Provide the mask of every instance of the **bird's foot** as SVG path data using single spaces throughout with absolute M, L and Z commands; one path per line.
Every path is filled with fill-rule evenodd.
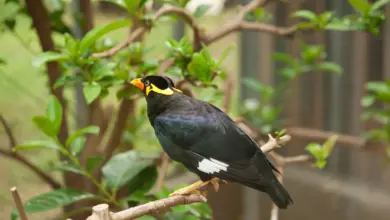
M 213 178 L 209 181 L 213 186 L 215 191 L 218 192 L 219 190 L 219 179 L 217 178 Z
M 219 179 L 217 178 L 213 178 L 210 180 L 205 182 L 201 181 L 198 181 L 190 185 L 179 189 L 171 193 L 169 196 L 170 197 L 178 195 L 183 195 L 196 194 L 200 196 L 201 198 L 205 200 L 206 199 L 205 196 L 207 196 L 207 191 L 201 191 L 197 189 L 204 187 L 210 183 L 212 184 L 216 192 L 220 191 L 219 190 Z
M 199 180 L 199 181 L 196 182 L 190 185 L 179 189 L 168 195 L 171 197 L 171 196 L 182 195 L 194 194 L 198 194 L 199 191 L 197 189 L 206 185 L 210 182 L 208 181 L 204 182 Z

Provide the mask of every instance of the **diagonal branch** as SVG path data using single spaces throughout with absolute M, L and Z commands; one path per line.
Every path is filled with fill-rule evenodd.
M 198 52 L 201 48 L 201 44 L 204 43 L 207 45 L 212 43 L 234 32 L 245 30 L 251 30 L 261 32 L 265 32 L 281 36 L 291 37 L 298 29 L 295 27 L 278 27 L 271 24 L 261 23 L 253 23 L 245 21 L 245 14 L 254 10 L 259 7 L 263 7 L 273 0 L 254 0 L 241 8 L 240 13 L 236 21 L 226 25 L 217 30 L 212 30 L 210 34 L 204 33 L 192 15 L 189 14 L 182 8 L 165 5 L 158 10 L 153 18 L 154 22 L 164 15 L 173 14 L 180 16 L 184 21 L 188 25 L 193 29 L 194 37 L 193 50 Z M 150 30 L 150 26 L 143 25 L 136 29 L 123 41 L 109 50 L 93 54 L 92 57 L 105 58 L 110 57 L 129 45 L 141 35 Z
M 4 128 L 8 137 L 10 145 L 10 150 L 0 149 L 0 154 L 4 156 L 8 157 L 17 161 L 29 168 L 31 170 L 44 181 L 48 184 L 54 189 L 61 188 L 61 184 L 59 183 L 55 180 L 49 175 L 44 172 L 24 157 L 11 150 L 16 146 L 17 142 L 14 134 L 6 119 L 0 113 L 0 121 Z
M 12 131 L 11 127 L 4 117 L 0 113 L 0 121 L 4 128 L 9 140 L 10 147 L 11 149 L 17 145 L 17 142 L 15 137 Z

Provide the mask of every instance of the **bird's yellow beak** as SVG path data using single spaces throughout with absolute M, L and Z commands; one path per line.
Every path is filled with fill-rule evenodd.
M 144 85 L 141 80 L 141 78 L 135 78 L 137 79 L 133 79 L 130 83 L 135 86 L 138 87 L 142 92 L 144 89 Z

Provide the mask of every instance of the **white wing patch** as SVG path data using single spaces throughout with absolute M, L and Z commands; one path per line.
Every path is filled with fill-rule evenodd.
M 227 164 L 212 158 L 208 159 L 204 158 L 200 163 L 199 161 L 198 167 L 197 169 L 205 173 L 211 174 L 220 172 L 221 170 L 226 171 L 229 165 Z

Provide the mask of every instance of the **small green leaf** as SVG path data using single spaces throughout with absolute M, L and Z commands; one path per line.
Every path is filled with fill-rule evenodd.
M 331 62 L 324 62 L 316 65 L 315 68 L 320 71 L 331 72 L 341 74 L 343 71 L 342 67 L 339 65 L 335 63 Z
M 315 13 L 311 11 L 307 10 L 299 10 L 292 14 L 292 17 L 297 17 L 306 19 L 313 22 L 317 19 L 317 17 Z
M 154 155 L 146 154 L 138 152 L 132 150 L 130 151 L 118 154 L 110 158 L 110 159 L 104 166 L 102 170 L 104 177 L 107 181 L 107 187 L 111 189 L 117 189 L 121 187 L 127 183 L 139 174 L 143 170 L 153 164 L 158 155 Z
M 50 120 L 54 127 L 55 133 L 58 134 L 59 132 L 62 120 L 62 107 L 58 99 L 53 95 L 52 94 L 49 98 L 49 101 L 46 110 L 46 118 Z
M 98 168 L 104 160 L 105 159 L 104 156 L 90 156 L 92 157 L 87 157 L 86 160 L 86 167 L 87 171 L 91 173 L 94 169 Z
M 371 95 L 366 95 L 368 96 L 364 96 L 361 100 L 361 105 L 364 107 L 368 107 L 372 106 L 375 102 L 375 97 Z
M 336 140 L 337 142 L 338 137 L 337 135 L 333 135 L 329 137 L 322 146 L 324 152 L 323 154 L 325 158 L 323 159 L 327 159 L 331 154 L 335 146 Z
M 317 143 L 309 143 L 306 147 L 305 149 L 311 153 L 316 159 L 317 160 L 325 159 L 324 158 L 323 151 L 321 145 Z
M 47 52 L 41 53 L 37 56 L 34 57 L 32 61 L 32 65 L 36 67 L 40 67 L 43 64 L 47 62 L 63 60 L 71 59 L 70 58 L 68 55 L 50 51 Z
M 70 146 L 78 137 L 87 134 L 98 134 L 100 130 L 101 129 L 97 126 L 89 126 L 84 128 L 83 128 L 77 131 L 70 136 L 66 141 L 66 146 Z
M 40 140 L 38 141 L 32 141 L 26 142 L 13 148 L 14 153 L 15 152 L 20 150 L 31 149 L 48 148 L 53 149 L 60 150 L 60 147 L 55 143 L 51 141 L 48 141 Z
M 84 96 L 86 100 L 87 104 L 89 104 L 93 102 L 99 95 L 102 89 L 100 85 L 96 83 L 88 83 L 90 84 L 86 84 L 83 89 Z
M 317 168 L 322 169 L 326 166 L 327 162 L 326 160 L 317 160 L 315 164 Z
M 364 14 L 369 11 L 371 7 L 370 3 L 367 2 L 367 0 L 348 0 L 348 1 L 355 10 L 363 14 Z
M 78 156 L 84 148 L 85 146 L 86 138 L 83 136 L 78 136 L 75 140 L 74 139 L 70 145 L 71 152 L 73 156 Z
M 371 7 L 370 11 L 372 12 L 376 11 L 384 6 L 389 3 L 390 3 L 390 0 L 378 0 L 374 2 Z
M 44 133 L 50 137 L 54 138 L 57 134 L 57 131 L 55 125 L 49 119 L 44 116 L 34 116 L 32 120 L 33 122 L 36 126 L 39 129 Z
M 202 81 L 207 81 L 211 79 L 212 72 L 211 71 L 208 65 L 207 61 L 203 55 L 199 53 L 194 53 L 192 57 L 191 61 L 188 65 L 188 70 L 191 74 L 197 78 Z
M 121 28 L 127 27 L 132 25 L 132 22 L 128 19 L 126 20 L 121 20 L 115 21 L 109 24 L 97 27 L 88 32 L 83 38 L 80 43 L 80 45 L 79 49 L 80 53 L 84 53 L 92 44 L 94 44 L 97 39 L 110 32 Z
M 30 213 L 44 212 L 48 211 L 68 205 L 78 201 L 95 198 L 96 196 L 90 193 L 67 188 L 60 188 L 62 189 L 57 189 L 37 196 L 27 201 L 24 205 L 25 212 L 29 214 Z
M 82 170 L 74 165 L 72 164 L 70 164 L 66 162 L 61 162 L 63 163 L 59 163 L 54 166 L 53 169 L 56 170 L 71 172 L 83 175 L 86 175 L 86 172 L 83 170 Z
M 202 4 L 198 6 L 193 14 L 194 17 L 198 18 L 202 16 L 208 11 L 211 6 L 211 4 Z

